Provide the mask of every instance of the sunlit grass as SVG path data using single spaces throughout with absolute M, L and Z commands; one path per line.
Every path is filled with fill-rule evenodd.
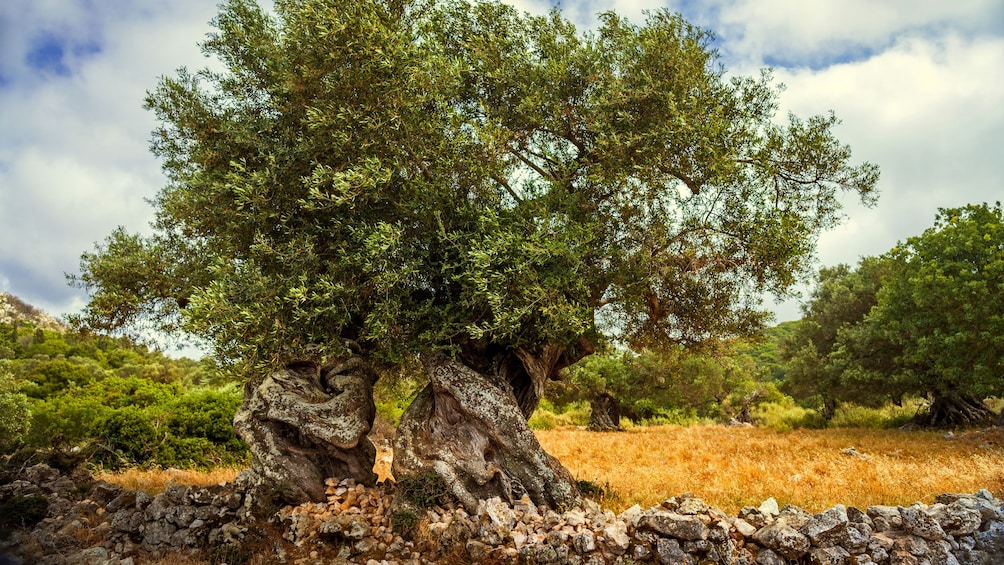
M 838 504 L 863 508 L 873 504 L 908 505 L 917 501 L 931 503 L 937 494 L 949 492 L 971 493 L 986 488 L 998 496 L 1004 496 L 1004 432 L 969 433 L 947 439 L 942 432 L 857 429 L 775 431 L 770 429 L 711 426 L 635 427 L 623 432 L 598 433 L 575 429 L 536 431 L 544 448 L 559 459 L 578 479 L 589 480 L 611 491 L 604 505 L 618 511 L 637 503 L 646 508 L 688 491 L 734 516 L 743 505 L 758 506 L 765 498 L 774 497 L 781 505 L 790 503 L 815 513 Z M 176 470 L 129 470 L 118 473 L 101 473 L 97 478 L 156 495 L 171 484 L 211 485 L 233 480 L 241 469 L 220 468 L 207 472 Z M 376 471 L 381 480 L 389 478 L 391 456 L 384 443 L 377 455 Z M 842 453 L 852 446 L 859 456 Z
M 152 495 L 158 494 L 173 484 L 208 486 L 228 482 L 232 482 L 243 468 L 218 467 L 208 471 L 173 469 L 142 469 L 136 468 L 115 472 L 100 472 L 95 475 L 96 479 L 118 484 L 127 489 L 142 491 Z
M 985 487 L 996 494 L 1004 494 L 1004 453 L 1000 436 L 976 435 L 947 439 L 939 432 L 849 429 L 778 431 L 759 428 L 732 428 L 715 426 L 633 428 L 624 432 L 596 433 L 579 430 L 537 431 L 543 447 L 558 458 L 578 478 L 609 486 L 614 496 L 606 503 L 617 511 L 637 503 L 645 508 L 687 491 L 734 515 L 744 505 L 758 506 L 766 497 L 774 497 L 781 505 L 789 503 L 814 512 L 840 504 L 862 508 L 876 504 L 907 505 L 916 501 L 931 503 L 937 494 L 948 492 L 974 492 Z M 852 447 L 861 456 L 844 454 L 843 450 Z

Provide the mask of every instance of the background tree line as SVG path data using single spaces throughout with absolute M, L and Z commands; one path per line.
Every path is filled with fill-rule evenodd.
M 124 338 L 78 334 L 61 327 L 37 324 L 29 319 L 16 319 L 0 325 L 0 449 L 6 454 L 39 450 L 76 451 L 80 458 L 108 467 L 143 465 L 186 467 L 244 464 L 247 456 L 246 448 L 234 433 L 231 421 L 242 396 L 239 386 L 223 382 L 212 360 L 174 359 Z

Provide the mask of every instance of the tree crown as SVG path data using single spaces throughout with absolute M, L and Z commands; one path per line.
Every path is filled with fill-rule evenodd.
M 95 252 L 84 255 L 77 283 L 92 292 L 81 323 L 110 330 L 147 325 L 208 338 L 222 357 L 254 364 L 279 362 L 303 353 L 338 354 L 349 344 L 392 359 L 411 351 L 451 350 L 480 355 L 501 351 L 561 351 L 566 364 L 587 352 L 600 331 L 636 346 L 690 343 L 753 331 L 767 318 L 758 298 L 764 290 L 783 295 L 810 265 L 817 235 L 840 220 L 839 192 L 850 191 L 872 203 L 878 167 L 850 164 L 850 149 L 833 137 L 834 115 L 775 122 L 778 91 L 767 71 L 757 77 L 725 77 L 708 33 L 665 11 L 651 12 L 642 26 L 606 12 L 597 31 L 580 33 L 557 12 L 531 17 L 499 2 L 278 0 L 272 17 L 249 0 L 225 1 L 204 51 L 222 63 L 222 71 L 187 71 L 163 78 L 146 100 L 162 124 L 154 133 L 153 151 L 163 159 L 168 182 L 156 199 L 155 235 L 144 238 L 116 230 Z

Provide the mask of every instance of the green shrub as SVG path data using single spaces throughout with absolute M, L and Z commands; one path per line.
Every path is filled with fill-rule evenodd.
M 838 407 L 830 423 L 831 427 L 885 429 L 900 427 L 910 422 L 916 414 L 917 407 L 908 405 L 901 406 L 889 405 L 878 408 L 872 408 L 849 404 L 845 404 Z
M 646 426 L 667 425 L 685 426 L 699 423 L 703 421 L 697 414 L 694 409 L 664 408 L 657 410 L 652 416 L 642 420 L 641 424 Z
M 7 370 L 6 367 L 0 366 L 0 450 L 6 450 L 18 444 L 29 430 L 31 414 L 29 400 L 25 394 L 18 392 L 19 384 Z
M 29 432 L 25 437 L 25 443 L 30 446 L 42 448 L 49 446 L 54 437 L 66 443 L 77 444 L 89 439 L 96 438 L 101 422 L 111 414 L 113 409 L 105 404 L 100 398 L 85 394 L 74 394 L 62 394 L 44 401 L 35 399 L 31 401 L 31 423 Z
M 121 408 L 127 406 L 131 406 L 143 408 L 151 406 L 170 403 L 183 393 L 182 387 L 172 384 L 155 383 L 138 377 L 123 378 L 116 376 L 110 376 L 97 383 L 93 383 L 80 393 L 100 399 L 108 406 L 112 408 Z
M 238 387 L 232 386 L 219 389 L 204 389 L 194 391 L 183 396 L 172 404 L 168 425 L 172 434 L 181 437 L 198 437 L 205 438 L 215 443 L 224 444 L 236 439 L 232 423 L 234 415 L 243 400 L 243 395 Z
M 434 505 L 445 502 L 450 496 L 445 482 L 439 475 L 433 472 L 428 472 L 402 479 L 397 485 L 405 498 L 420 508 L 428 508 Z
M 122 408 L 115 410 L 100 424 L 98 436 L 106 442 L 108 448 L 112 450 L 128 461 L 138 464 L 148 463 L 156 454 L 161 443 L 163 435 L 155 426 L 151 414 L 143 409 L 132 406 L 127 406 Z
M 419 520 L 419 514 L 409 508 L 403 508 L 392 512 L 392 531 L 408 539 L 412 538 Z
M 565 406 L 563 412 L 557 409 L 551 403 L 544 399 L 527 423 L 532 430 L 550 430 L 555 428 L 584 426 L 588 425 L 590 414 L 589 404 L 583 401 L 572 403 Z
M 792 403 L 781 404 L 773 402 L 767 402 L 756 406 L 752 411 L 752 418 L 757 425 L 781 431 L 804 428 L 815 429 L 821 429 L 826 427 L 826 422 L 822 415 L 815 410 L 803 408 Z
M 96 376 L 91 367 L 69 361 L 65 359 L 38 360 L 29 366 L 26 372 L 21 375 L 28 382 L 23 391 L 32 398 L 45 399 L 60 393 L 72 386 L 83 386 L 96 380 Z
M 223 544 L 208 549 L 208 555 L 209 563 L 213 565 L 242 565 L 248 563 L 254 555 L 251 551 L 238 545 L 230 544 Z

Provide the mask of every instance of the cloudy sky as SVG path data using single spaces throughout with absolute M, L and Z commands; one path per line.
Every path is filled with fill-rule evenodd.
M 668 7 L 718 35 L 717 46 L 730 73 L 750 74 L 767 65 L 786 86 L 782 110 L 805 116 L 833 111 L 844 121 L 837 134 L 853 147 L 855 159 L 872 161 L 882 168 L 880 204 L 869 210 L 847 200 L 848 221 L 819 241 L 820 264 L 855 263 L 860 256 L 880 254 L 932 224 L 937 208 L 1004 199 L 1004 0 L 598 0 L 561 3 L 564 14 L 584 28 L 594 24 L 597 12 L 614 9 L 640 23 L 643 10 Z M 145 92 L 181 65 L 196 69 L 208 64 L 196 47 L 209 31 L 215 3 L 205 0 L 5 0 L 0 3 L 0 288 L 56 315 L 78 311 L 86 300 L 81 291 L 67 286 L 64 274 L 78 271 L 79 256 L 121 224 L 132 231 L 146 231 L 153 212 L 147 201 L 163 183 L 158 161 L 147 151 L 154 117 L 142 108 Z M 779 321 L 798 317 L 796 302 L 776 306 Z M 548 8 L 547 1 L 519 0 L 517 6 L 536 13 Z

